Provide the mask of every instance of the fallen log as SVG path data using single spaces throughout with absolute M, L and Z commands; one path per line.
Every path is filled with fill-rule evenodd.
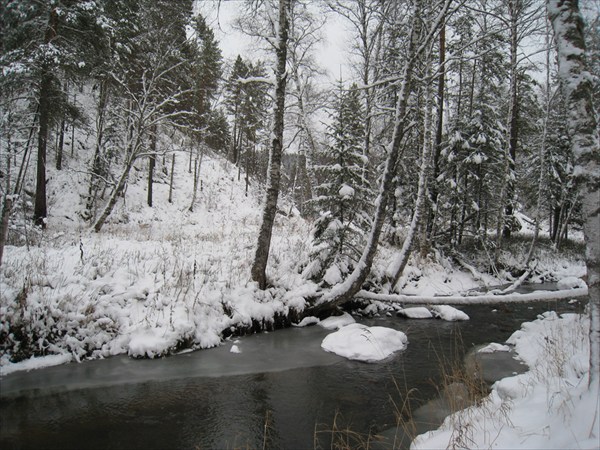
M 354 298 L 369 300 L 374 300 L 389 303 L 420 304 L 458 304 L 456 305 L 511 303 L 542 301 L 557 300 L 571 298 L 584 297 L 588 295 L 588 288 L 581 288 L 553 291 L 536 291 L 524 294 L 515 293 L 507 294 L 490 294 L 467 296 L 422 296 L 395 294 L 379 294 L 366 291 L 359 291 Z

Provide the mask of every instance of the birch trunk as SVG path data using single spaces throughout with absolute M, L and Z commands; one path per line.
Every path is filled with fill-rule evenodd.
M 255 256 L 251 270 L 252 280 L 258 283 L 260 289 L 265 289 L 267 284 L 266 275 L 266 270 L 269 254 L 273 227 L 275 218 L 280 187 L 281 173 L 281 162 L 283 150 L 284 113 L 285 102 L 287 46 L 289 27 L 289 15 L 291 0 L 279 0 L 279 24 L 278 43 L 276 53 L 277 60 L 276 73 L 276 85 L 274 119 L 274 134 L 269 159 L 267 186 L 262 221 L 259 233 Z
M 558 51 L 559 76 L 569 107 L 568 127 L 575 161 L 575 174 L 581 187 L 586 250 L 587 281 L 589 292 L 590 332 L 590 387 L 597 396 L 600 382 L 600 206 L 600 153 L 597 135 L 597 127 L 592 99 L 593 90 L 592 77 L 587 66 L 583 31 L 584 27 L 577 0 L 548 0 L 547 4 L 549 17 L 553 28 Z M 591 433 L 598 436 L 597 427 Z M 596 411 L 596 426 L 598 419 L 598 411 Z
M 424 134 L 422 149 L 421 161 L 418 184 L 417 197 L 415 203 L 413 215 L 408 233 L 404 241 L 399 255 L 390 270 L 390 274 L 392 278 L 392 288 L 394 288 L 398 282 L 408 261 L 412 250 L 414 238 L 421 222 L 424 210 L 427 190 L 427 181 L 430 163 L 431 133 L 431 112 L 430 108 L 431 98 L 431 86 L 428 81 L 425 91 Z M 430 68 L 427 66 L 425 79 L 430 79 Z

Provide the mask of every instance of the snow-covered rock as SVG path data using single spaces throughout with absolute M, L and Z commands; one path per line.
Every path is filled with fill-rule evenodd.
M 572 276 L 560 279 L 557 283 L 558 288 L 562 290 L 584 288 L 588 285 L 580 278 Z
M 432 313 L 425 307 L 410 307 L 408 308 L 404 308 L 398 311 L 397 314 L 407 318 L 414 319 L 425 319 L 433 317 Z
M 330 334 L 323 339 L 321 346 L 324 350 L 352 360 L 357 360 L 367 362 L 376 362 L 385 359 L 395 352 L 405 349 L 407 344 L 407 336 L 402 332 L 389 328 L 376 326 L 370 327 L 360 324 L 355 323 L 342 327 L 337 331 Z
M 488 353 L 503 352 L 507 352 L 511 351 L 509 346 L 497 343 L 491 343 L 486 346 L 479 349 L 477 353 Z
M 338 316 L 332 316 L 325 319 L 319 322 L 318 325 L 324 328 L 329 330 L 333 330 L 338 329 L 351 324 L 355 323 L 355 319 L 351 315 L 347 313 L 343 313 L 342 315 Z
M 431 307 L 431 311 L 435 317 L 448 321 L 458 321 L 469 320 L 469 316 L 465 313 L 451 306 L 447 305 L 435 305 Z
M 317 324 L 321 321 L 316 317 L 312 316 L 307 316 L 309 317 L 304 317 L 300 322 L 296 324 L 292 324 L 293 326 L 298 327 L 304 327 L 315 324 Z

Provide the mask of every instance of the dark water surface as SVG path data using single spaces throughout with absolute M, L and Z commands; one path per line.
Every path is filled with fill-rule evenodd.
M 543 311 L 573 311 L 575 307 L 564 301 L 499 306 L 477 305 L 461 307 L 472 319 L 465 322 L 444 322 L 437 320 L 413 320 L 396 317 L 361 319 L 364 324 L 390 327 L 406 332 L 409 342 L 407 349 L 380 363 L 371 364 L 349 361 L 323 351 L 319 343 L 329 332 L 319 327 L 297 328 L 239 338 L 240 354 L 230 353 L 232 342 L 215 349 L 198 351 L 156 360 L 136 360 L 120 357 L 12 374 L 0 379 L 0 445 L 1 449 L 22 448 L 48 448 L 71 449 L 94 448 L 152 449 L 237 448 L 330 448 L 333 429 L 350 429 L 365 439 L 367 435 L 389 429 L 396 424 L 396 410 L 407 398 L 413 409 L 437 396 L 441 363 L 460 363 L 467 351 L 475 346 L 491 342 L 504 342 L 523 322 L 532 320 Z

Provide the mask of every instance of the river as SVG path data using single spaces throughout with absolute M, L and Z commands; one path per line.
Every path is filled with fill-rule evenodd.
M 475 346 L 493 342 L 503 342 L 524 322 L 547 310 L 574 311 L 577 307 L 566 301 L 507 305 L 473 305 L 460 308 L 470 316 L 470 321 L 411 320 L 393 316 L 358 319 L 362 323 L 390 327 L 406 332 L 409 341 L 407 349 L 380 363 L 370 364 L 347 360 L 322 350 L 319 343 L 330 332 L 319 327 L 294 328 L 242 337 L 237 344 L 241 353 L 231 353 L 232 341 L 217 348 L 191 352 L 155 360 L 137 360 L 122 356 L 7 375 L 0 380 L 0 448 L 52 448 L 69 449 L 92 448 L 162 449 L 253 448 L 322 448 L 331 446 L 332 429 L 352 429 L 344 438 L 355 437 L 354 445 L 368 436 L 395 427 L 398 406 L 407 403 L 413 410 L 438 396 L 442 365 L 462 364 L 465 353 Z

